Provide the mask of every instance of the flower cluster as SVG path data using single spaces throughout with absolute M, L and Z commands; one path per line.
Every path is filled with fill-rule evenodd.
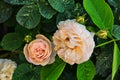
M 51 42 L 48 38 L 41 34 L 37 34 L 35 39 L 32 41 L 26 44 L 25 44 L 23 52 L 24 52 L 25 57 L 28 62 L 33 64 L 35 65 L 39 65 L 44 66 L 50 64 L 52 64 L 55 60 L 56 53 L 63 61 L 72 65 L 76 63 L 77 64 L 79 64 L 88 60 L 90 57 L 93 51 L 95 44 L 93 38 L 94 34 L 88 31 L 84 25 L 78 23 L 74 20 L 65 20 L 67 21 L 62 21 L 57 25 L 58 29 L 54 34 L 53 37 L 53 42 Z M 12 78 L 12 76 L 16 67 L 16 63 L 10 60 L 6 59 L 0 59 L 0 80 L 11 80 Z
M 25 57 L 27 60 L 29 62 L 36 65 L 40 65 L 45 66 L 45 65 L 53 63 L 55 61 L 55 57 L 56 53 L 62 60 L 72 65 L 76 63 L 79 64 L 88 60 L 90 57 L 93 51 L 95 44 L 93 38 L 94 34 L 88 31 L 84 25 L 78 23 L 74 20 L 67 20 L 65 21 L 61 21 L 58 25 L 58 30 L 54 33 L 53 38 L 53 44 L 52 46 L 52 42 L 43 35 L 39 34 L 36 35 L 36 39 L 32 41 L 28 44 L 25 45 L 24 49 L 24 53 Z

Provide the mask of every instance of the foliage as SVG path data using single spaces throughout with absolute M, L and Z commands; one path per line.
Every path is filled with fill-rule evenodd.
M 66 63 L 61 60 L 58 58 L 57 59 L 53 64 L 43 67 L 42 68 L 41 73 L 40 80 L 52 80 L 50 79 L 54 80 L 57 80 L 62 72 L 63 72 L 64 68 L 66 64 Z
M 107 3 L 103 0 L 100 1 L 96 0 L 83 0 L 83 3 L 85 8 L 92 20 L 100 29 L 106 30 L 110 29 L 108 30 L 112 31 L 113 24 L 114 22 L 113 14 L 110 8 Z
M 3 23 L 4 22 L 11 16 L 12 12 L 12 6 L 8 5 L 10 4 L 5 4 L 5 2 L 0 1 L 0 15 L 1 13 L 0 18 L 0 23 Z
M 3 49 L 13 51 L 11 50 L 16 50 L 17 49 L 22 45 L 23 39 L 20 34 L 16 33 L 7 33 L 9 34 L 5 35 L 1 42 L 1 47 L 2 45 Z M 14 40 L 13 41 L 13 39 L 14 39 Z M 11 45 L 12 45 L 12 46 L 11 47 Z
M 113 59 L 112 72 L 112 80 L 114 79 L 115 74 L 117 71 L 119 67 L 120 63 L 120 57 L 119 59 L 120 55 L 120 52 L 118 47 L 116 43 L 114 41 L 114 52 Z
M 84 63 L 78 65 L 77 70 L 77 76 L 78 80 L 93 80 L 95 73 L 95 68 L 93 63 L 91 62 L 93 61 L 88 61 Z
M 3 58 L 9 58 L 13 59 L 17 64 L 17 68 L 14 73 L 13 76 L 13 80 L 119 80 L 120 78 L 120 66 L 119 68 L 120 62 L 120 29 L 120 1 L 118 0 L 1 0 L 0 3 L 0 57 Z M 82 24 L 86 25 L 88 30 L 94 32 L 95 34 L 94 38 L 96 45 L 96 46 L 92 55 L 90 59 L 86 62 L 79 64 L 71 65 L 67 64 L 59 58 L 56 55 L 56 59 L 54 63 L 46 66 L 36 66 L 27 62 L 24 55 L 23 54 L 23 48 L 25 44 L 34 39 L 36 34 L 42 34 L 46 36 L 52 41 L 52 37 L 54 33 L 57 29 L 57 24 L 61 21 L 68 19 L 79 19 L 82 15 L 83 17 L 84 15 Z M 102 30 L 106 31 L 107 35 L 105 39 L 104 39 L 96 34 L 101 30 Z M 25 37 L 30 35 L 30 39 Z M 9 57 L 5 54 L 7 54 L 11 55 Z

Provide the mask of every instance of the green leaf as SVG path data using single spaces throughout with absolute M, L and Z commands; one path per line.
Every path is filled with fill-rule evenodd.
M 111 50 L 111 46 L 109 45 L 109 48 L 108 47 L 103 47 L 106 48 L 108 50 L 110 49 L 110 51 L 108 52 L 102 49 L 102 52 L 97 53 L 99 54 L 96 59 L 96 74 L 99 75 L 103 77 L 107 76 L 110 72 L 109 72 L 111 70 L 112 66 L 111 66 L 112 65 L 112 53 L 111 52 L 114 52 Z M 110 51 L 111 51 L 111 52 Z
M 19 65 L 18 66 L 14 72 L 12 79 L 13 80 L 41 80 L 39 79 L 41 66 L 34 66 L 30 64 L 26 63 L 23 63 Z
M 48 19 L 51 19 L 53 16 L 54 14 L 55 16 L 56 12 L 52 7 L 51 9 L 51 6 L 43 4 L 45 3 L 40 3 L 42 4 L 39 4 L 39 8 L 40 14 L 44 17 Z
M 114 25 L 113 29 L 112 33 L 113 32 L 114 37 L 120 40 L 120 26 L 116 25 Z
M 19 53 L 19 60 L 22 62 L 27 62 L 25 57 L 24 53 Z
M 117 71 L 120 64 L 120 51 L 117 44 L 116 43 L 115 41 L 114 44 L 114 51 L 113 58 L 112 71 L 112 80 L 114 80 L 114 77 Z
M 33 70 L 32 69 L 30 65 L 26 63 L 22 63 L 24 64 L 19 65 L 16 69 L 13 75 L 13 79 L 11 80 L 28 80 L 30 79 L 26 79 L 28 78 L 24 76 L 29 72 Z
M 18 5 L 31 4 L 35 1 L 33 0 L 3 0 L 6 2 L 10 4 Z
M 16 33 L 9 33 L 5 35 L 2 40 L 1 45 L 3 48 L 3 49 L 11 51 L 13 51 L 19 48 L 19 46 L 20 48 L 23 42 L 23 38 L 20 34 Z
M 89 61 L 83 63 L 78 65 L 77 70 L 77 76 L 78 80 L 93 80 L 95 73 L 95 68 L 93 63 L 91 63 L 93 62 L 89 60 Z
M 34 80 L 40 80 L 39 76 L 40 77 L 41 66 L 36 66 L 34 69 L 34 73 L 32 72 L 34 76 L 36 79 Z
M 57 80 L 63 71 L 65 67 L 66 63 L 61 60 L 58 58 L 57 58 L 53 64 L 45 66 L 46 67 L 42 67 L 41 72 L 41 76 L 40 77 L 41 79 L 39 80 L 52 80 L 50 79 L 55 80 Z
M 66 10 L 70 10 L 74 8 L 75 5 L 74 2 L 75 4 L 74 0 L 48 0 L 48 1 L 52 7 L 53 8 L 59 12 L 64 12 Z
M 91 18 L 95 25 L 96 23 L 97 27 L 100 27 L 98 28 L 108 30 L 112 31 L 112 28 L 114 23 L 114 19 L 112 11 L 108 4 L 104 1 L 106 0 L 83 0 L 83 4 L 85 9 Z
M 18 12 L 16 18 L 17 22 L 21 25 L 29 29 L 35 28 L 39 23 L 40 21 L 40 15 L 38 9 L 36 5 L 26 5 L 22 7 Z
M 64 12 L 65 9 L 64 4 L 64 0 L 48 0 L 48 1 L 53 8 L 59 12 Z
M 5 2 L 0 1 L 0 23 L 2 23 L 6 21 L 6 19 L 7 21 L 10 16 L 11 16 L 12 12 L 12 7 L 10 5 L 3 3 Z
M 65 10 L 70 10 L 74 9 L 75 4 L 74 0 L 63 0 L 64 2 Z

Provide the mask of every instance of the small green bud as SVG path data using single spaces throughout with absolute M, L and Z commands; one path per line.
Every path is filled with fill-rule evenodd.
M 104 30 L 101 30 L 97 32 L 98 37 L 102 38 L 103 39 L 107 39 L 108 31 Z
M 79 23 L 84 24 L 86 22 L 85 17 L 86 14 L 85 14 L 81 16 L 78 16 L 76 19 L 76 21 Z
M 32 39 L 31 35 L 27 35 L 24 37 L 24 41 L 28 43 L 28 41 L 29 43 Z

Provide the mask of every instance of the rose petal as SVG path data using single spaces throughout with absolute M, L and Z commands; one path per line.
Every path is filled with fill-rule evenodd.
M 27 43 L 24 47 L 24 52 L 23 52 L 25 56 L 25 58 L 26 58 L 28 62 L 30 62 L 29 57 L 28 46 L 28 45 Z

